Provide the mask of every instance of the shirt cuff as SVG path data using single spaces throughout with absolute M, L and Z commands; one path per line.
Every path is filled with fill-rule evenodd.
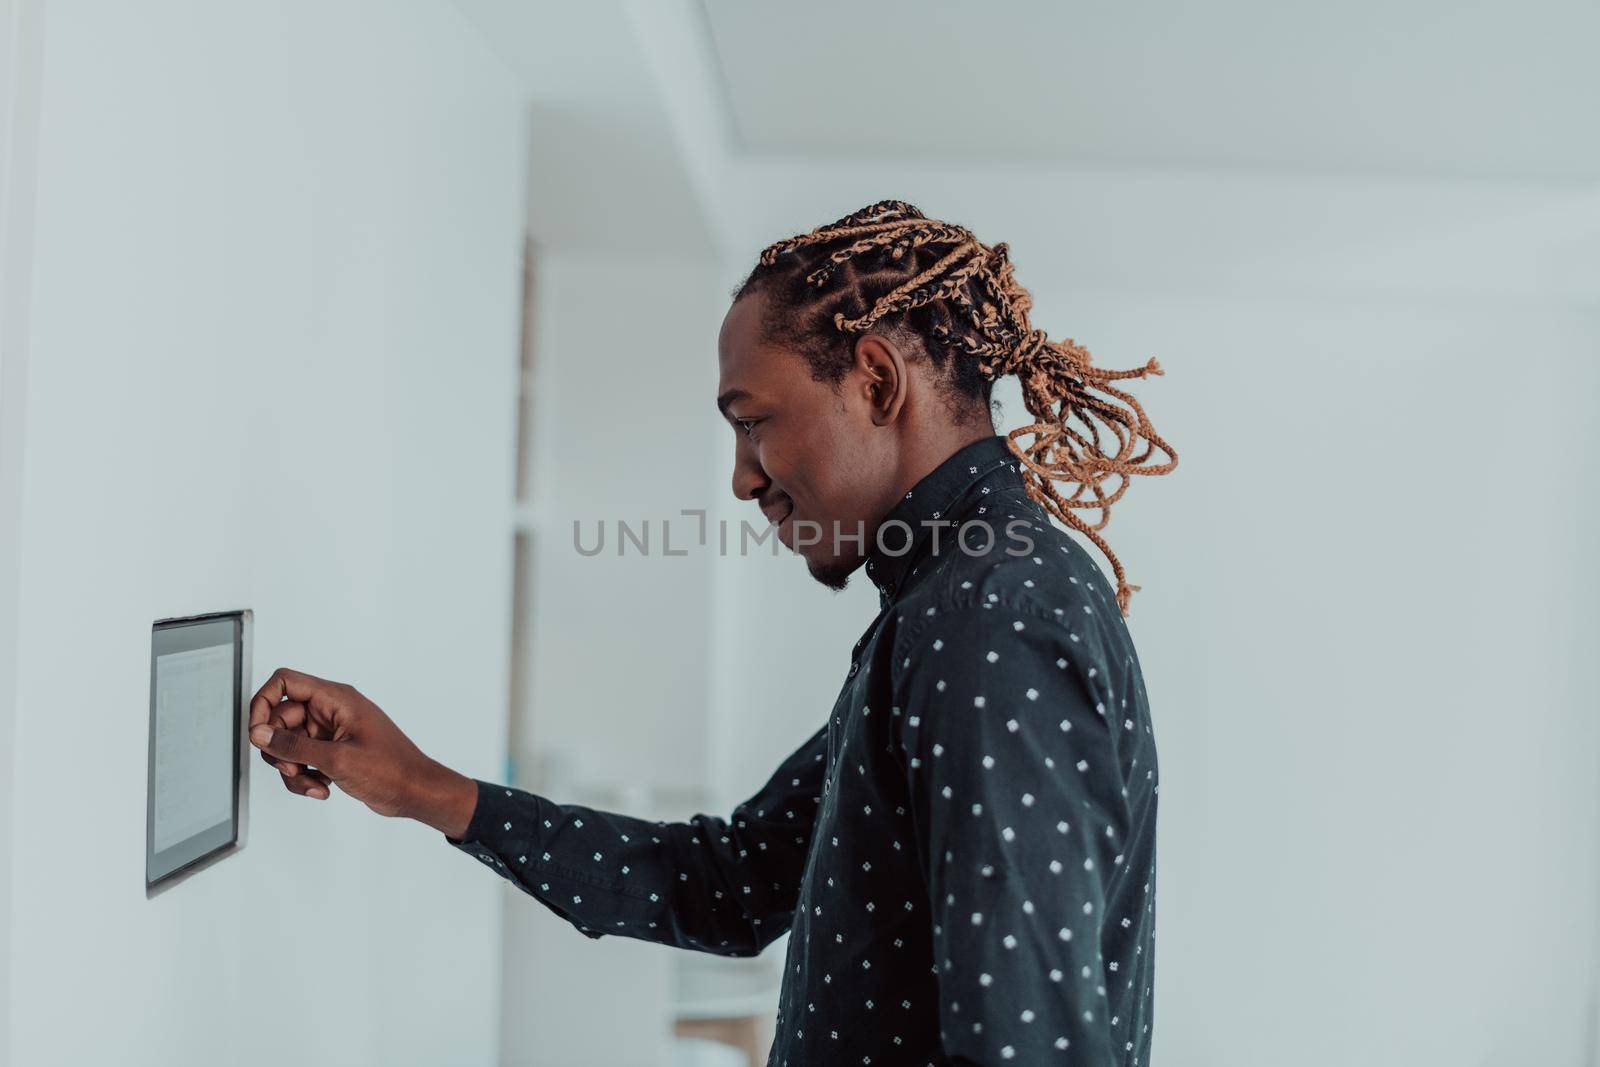
M 539 819 L 539 801 L 533 795 L 498 784 L 474 779 L 477 792 L 474 810 L 464 835 L 460 839 L 444 836 L 448 844 L 492 863 L 497 855 L 502 857 L 519 848 L 525 852 L 537 836 L 534 831 Z

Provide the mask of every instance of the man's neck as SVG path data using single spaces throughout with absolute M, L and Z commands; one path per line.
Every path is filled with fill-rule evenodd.
M 954 427 L 915 443 L 907 451 L 897 475 L 895 492 L 891 499 L 890 507 L 923 479 L 964 448 L 995 435 L 993 428 L 980 423 L 967 427 Z

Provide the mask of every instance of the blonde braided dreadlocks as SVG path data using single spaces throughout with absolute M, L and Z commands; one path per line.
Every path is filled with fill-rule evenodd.
M 936 365 L 948 369 L 955 392 L 988 403 L 992 381 L 1011 374 L 1019 377 L 1025 406 L 1036 421 L 1008 432 L 1008 445 L 1023 466 L 1027 493 L 1061 523 L 1084 534 L 1108 559 L 1116 576 L 1116 600 L 1124 615 L 1136 586 L 1127 582 L 1122 564 L 1100 532 L 1135 475 L 1164 475 L 1176 467 L 1177 453 L 1158 435 L 1136 398 L 1110 383 L 1163 373 L 1155 358 L 1135 370 L 1109 370 L 1092 365 L 1089 352 L 1071 340 L 1055 342 L 1030 324 L 1031 294 L 1016 282 L 1006 243 L 986 246 L 964 227 L 928 218 L 905 201 L 882 201 L 827 225 L 770 245 L 736 296 L 761 289 L 784 314 L 768 330 L 791 342 L 812 345 L 813 368 L 818 377 L 838 381 L 849 364 L 849 336 L 878 329 L 908 328 L 919 334 Z M 1078 512 L 1098 512 L 1091 523 Z

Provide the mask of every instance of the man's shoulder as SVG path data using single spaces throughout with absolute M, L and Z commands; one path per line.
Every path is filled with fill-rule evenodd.
M 1088 668 L 1126 659 L 1131 653 L 1131 640 L 1116 604 L 1113 587 L 1088 552 L 1072 535 L 1050 523 L 1036 507 L 991 508 L 993 539 L 947 535 L 927 564 L 928 573 L 900 599 L 895 647 L 898 662 L 912 652 L 912 643 L 932 626 L 952 637 L 988 643 L 1019 639 Z
M 949 533 L 930 563 L 930 574 L 905 597 L 906 605 L 939 611 L 982 610 L 986 605 L 1010 607 L 1058 621 L 1071 621 L 1074 616 L 1091 616 L 1101 611 L 1116 612 L 1114 593 L 1108 581 L 1085 549 L 1071 535 L 1037 514 L 1023 510 L 1002 514 L 980 535 L 961 532 Z

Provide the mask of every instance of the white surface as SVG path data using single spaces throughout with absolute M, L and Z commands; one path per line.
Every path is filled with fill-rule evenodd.
M 500 887 L 422 827 L 379 819 L 340 795 L 320 805 L 289 795 L 270 773 L 253 774 L 249 848 L 150 901 L 142 881 L 151 621 L 242 605 L 255 609 L 255 679 L 284 662 L 360 684 L 434 756 L 487 777 L 503 767 L 511 466 L 524 129 L 519 90 L 473 30 L 443 3 L 50 3 L 43 73 L 24 454 L 14 781 L 21 804 L 13 825 L 9 1052 L 15 1065 L 280 1063 L 287 1050 L 310 1050 L 327 1065 L 488 1064 L 497 1057 Z M 161 478 L 174 455 L 186 457 L 193 479 Z
M 666 1067 L 673 1040 L 669 1000 L 672 950 L 623 937 L 588 938 L 540 904 L 507 885 L 505 892 L 505 936 L 506 954 L 504 1046 L 501 1062 L 509 1067 Z
M 16 670 L 19 632 L 18 585 L 20 580 L 22 465 L 25 418 L 27 313 L 31 276 L 32 218 L 42 27 L 37 0 L 0 0 L 0 780 L 0 958 L 0 962 L 11 958 L 15 726 L 16 720 Z M 0 1036 L 10 1032 L 11 990 L 9 966 L 0 965 Z M 0 1067 L 10 1063 L 8 1043 L 0 1039 Z
M 748 1067 L 748 1058 L 736 1048 L 713 1041 L 688 1038 L 681 1038 L 673 1041 L 671 1067 Z
M 454 4 L 513 69 L 531 103 L 528 125 L 535 151 L 528 174 L 528 214 L 531 231 L 544 248 L 579 254 L 646 255 L 668 248 L 681 257 L 708 259 L 715 251 L 708 225 L 715 208 L 696 199 L 690 173 L 693 163 L 678 147 L 654 78 L 644 61 L 646 39 L 630 14 L 631 4 L 614 0 L 453 0 Z
M 574 258 L 552 253 L 540 259 L 537 312 L 536 455 L 533 481 L 539 525 L 535 556 L 530 740 L 534 748 L 522 765 L 561 787 L 624 783 L 634 788 L 700 787 L 705 784 L 709 582 L 715 554 L 698 546 L 699 519 L 681 514 L 684 509 L 709 509 L 715 489 L 706 483 L 722 443 L 716 413 L 715 336 L 726 302 L 715 268 L 683 259 Z M 649 526 L 648 556 L 629 543 L 620 555 L 619 523 L 638 535 Z M 606 549 L 587 557 L 574 548 L 574 522 L 591 550 L 603 523 Z M 672 552 L 666 556 L 663 529 L 670 522 Z
M 155 752 L 153 772 L 153 845 L 156 852 L 232 819 L 234 728 L 239 714 L 234 685 L 234 644 L 194 649 L 158 656 L 155 665 Z
M 1465 4 L 1443 0 L 1360 0 L 1329 6 L 1234 0 L 1221 3 L 1063 4 L 1045 0 L 991 0 L 980 8 L 953 0 L 826 0 L 800 5 L 773 0 L 704 0 L 739 144 L 750 152 L 799 157 L 910 157 L 936 168 L 988 160 L 1014 169 L 1040 163 L 1339 172 L 1415 176 L 1587 180 L 1600 176 L 1600 139 L 1585 135 L 1600 88 L 1589 45 L 1600 35 L 1600 9 L 1584 0 Z

